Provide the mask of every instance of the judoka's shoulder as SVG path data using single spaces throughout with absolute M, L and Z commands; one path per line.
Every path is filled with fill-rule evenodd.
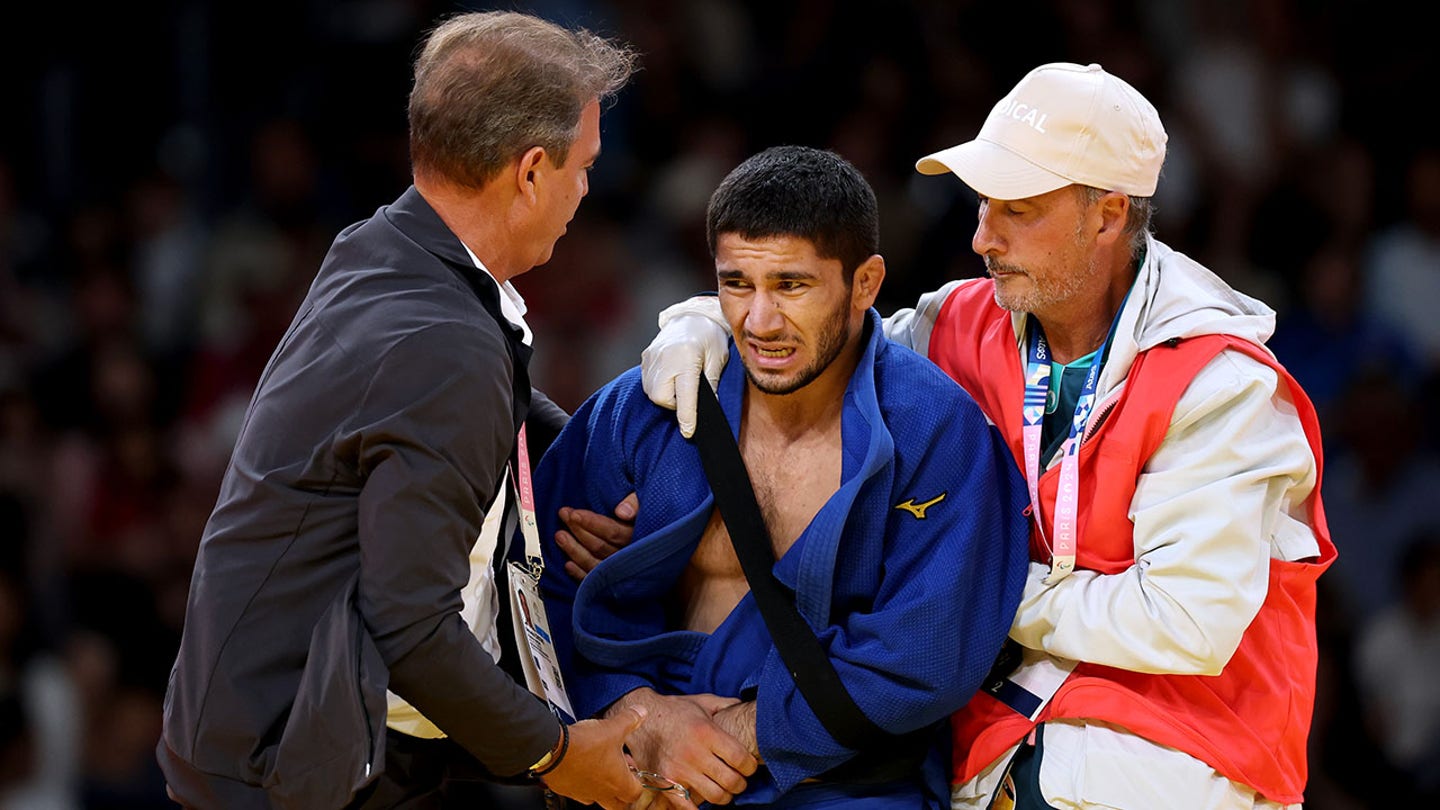
M 674 426 L 674 414 L 650 401 L 643 390 L 640 367 L 636 366 L 622 373 L 604 385 L 588 398 L 575 414 L 575 418 L 583 418 L 591 423 L 592 432 L 596 427 L 607 426 L 613 429 L 633 430 L 639 427 Z
M 606 408 L 630 408 L 634 397 L 638 395 L 643 397 L 643 389 L 641 381 L 641 368 L 637 365 L 626 370 L 600 387 L 588 400 L 594 402 L 597 407 L 602 405 Z
M 905 346 L 887 340 L 876 356 L 875 369 L 877 398 L 883 411 L 889 414 L 901 414 L 924 423 L 942 425 L 959 419 L 977 419 L 983 424 L 984 418 L 970 394 L 928 359 Z

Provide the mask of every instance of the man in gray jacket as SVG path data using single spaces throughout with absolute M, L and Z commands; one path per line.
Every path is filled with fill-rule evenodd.
M 530 333 L 510 279 L 545 262 L 588 189 L 587 171 L 598 155 L 600 102 L 622 87 L 632 68 L 632 53 L 598 37 L 511 12 L 455 16 L 431 33 L 416 64 L 410 116 L 414 185 L 395 202 L 339 234 L 257 387 L 199 550 L 182 641 L 166 698 L 163 736 L 156 750 L 173 798 L 190 807 L 440 806 L 450 785 L 462 777 L 539 777 L 555 793 L 617 809 L 635 800 L 643 790 L 624 760 L 623 744 L 644 713 L 567 725 L 501 669 L 494 559 L 501 558 L 517 435 L 529 416 L 532 434 L 554 431 L 565 414 L 531 390 L 527 373 Z

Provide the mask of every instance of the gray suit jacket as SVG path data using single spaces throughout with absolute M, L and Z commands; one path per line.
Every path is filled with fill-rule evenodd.
M 460 619 L 461 589 L 469 578 L 468 555 L 531 405 L 527 347 L 500 314 L 497 287 L 472 264 L 460 243 L 413 187 L 392 204 L 338 235 L 293 322 L 267 365 L 250 405 L 196 561 L 182 641 L 165 701 L 164 732 L 156 753 L 172 789 L 185 804 L 201 807 L 341 807 L 384 766 L 385 687 L 404 697 L 496 775 L 518 774 L 543 755 L 559 736 L 557 721 L 548 708 L 497 666 Z M 530 421 L 540 447 L 558 427 L 564 413 L 541 397 Z

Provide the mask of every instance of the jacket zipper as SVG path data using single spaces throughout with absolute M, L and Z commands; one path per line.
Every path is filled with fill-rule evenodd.
M 1101 407 L 1088 422 L 1085 430 L 1081 437 L 1080 443 L 1082 447 L 1103 425 L 1116 406 L 1125 386 L 1124 381 L 1118 386 L 1107 393 L 1106 398 Z

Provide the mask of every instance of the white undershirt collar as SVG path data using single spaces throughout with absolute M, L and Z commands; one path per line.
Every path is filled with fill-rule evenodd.
M 513 325 L 522 331 L 522 342 L 528 346 L 532 344 L 533 334 L 524 318 L 527 308 L 523 298 L 509 281 L 499 282 L 469 247 L 462 240 L 462 245 L 476 267 L 484 272 L 485 276 L 496 283 L 501 293 L 500 304 L 502 315 Z

